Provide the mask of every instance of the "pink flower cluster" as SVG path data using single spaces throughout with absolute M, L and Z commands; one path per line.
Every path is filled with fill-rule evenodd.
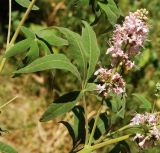
M 145 9 L 140 9 L 133 13 L 131 12 L 130 11 L 129 16 L 126 16 L 124 21 L 122 25 L 119 25 L 119 24 L 115 26 L 114 34 L 113 35 L 110 44 L 110 49 L 109 47 L 106 53 L 109 54 L 109 52 L 112 56 L 112 65 L 115 66 L 121 63 L 127 71 L 128 70 L 132 69 L 135 65 L 133 60 L 132 62 L 132 58 L 140 52 L 140 47 L 142 47 L 145 39 L 148 33 L 149 29 L 146 23 L 148 11 Z
M 156 116 L 159 116 L 155 113 L 151 113 L 139 114 L 137 113 L 133 118 L 131 121 L 130 125 L 135 126 L 140 126 L 145 127 L 143 126 L 147 127 L 147 131 L 146 128 L 144 131 L 146 132 L 141 133 L 137 133 L 135 137 L 132 139 L 138 143 L 139 147 L 144 148 L 150 146 L 148 145 L 152 145 L 155 144 L 156 140 L 160 140 L 160 126 L 158 121 L 158 117 Z
M 156 125 L 157 123 L 157 119 L 156 114 L 147 113 L 143 114 L 137 114 L 139 113 L 135 114 L 135 115 L 131 121 L 130 125 L 141 125 L 146 123 L 150 125 Z
M 107 97 L 109 93 L 121 94 L 121 93 L 125 92 L 125 83 L 122 77 L 119 73 L 113 71 L 115 70 L 112 69 L 108 69 L 110 70 L 103 68 L 98 69 L 95 73 L 96 77 L 97 75 L 97 80 L 99 84 L 97 86 L 98 93 L 104 96 L 105 97 Z
M 148 27 L 146 23 L 147 17 L 145 16 L 149 13 L 144 9 L 140 9 L 133 13 L 130 13 L 129 16 L 126 16 L 124 21 L 122 25 L 117 25 L 115 26 L 116 28 L 113 34 L 110 45 L 111 45 L 109 49 L 108 47 L 107 54 L 110 53 L 112 56 L 112 60 L 111 67 L 113 68 L 109 69 L 101 68 L 96 71 L 95 74 L 97 77 L 98 83 L 97 87 L 98 93 L 106 97 L 107 97 L 109 93 L 121 94 L 121 93 L 125 92 L 125 83 L 121 75 L 117 72 L 114 70 L 120 67 L 121 66 L 127 71 L 131 69 L 135 66 L 134 61 L 132 61 L 132 58 L 140 52 L 140 47 L 142 47 L 145 39 L 148 33 Z

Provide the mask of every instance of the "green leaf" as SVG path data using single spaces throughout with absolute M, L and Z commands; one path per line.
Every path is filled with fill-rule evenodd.
M 35 38 L 35 34 L 30 30 L 27 28 L 23 26 L 22 25 L 21 30 L 22 32 L 26 38 L 33 38 L 34 39 Z
M 120 16 L 121 12 L 120 11 L 117 7 L 114 1 L 113 0 L 109 0 L 108 3 L 109 4 L 103 4 L 105 3 L 98 2 L 98 4 L 100 7 L 105 13 L 109 21 L 112 25 L 115 25 L 117 21 L 117 20 Z
M 112 106 L 112 111 L 117 114 L 116 115 L 115 118 L 117 116 L 123 118 L 124 118 L 125 113 L 125 109 L 126 103 L 124 98 L 120 96 L 114 96 L 111 102 Z
M 101 113 L 100 115 L 100 119 L 98 121 L 97 126 L 103 134 L 104 133 L 106 132 L 106 131 L 109 127 L 108 122 L 107 113 Z
M 46 55 L 51 54 L 51 52 L 49 48 L 46 44 L 46 42 L 45 44 L 42 40 L 38 39 L 38 43 L 40 46 L 42 50 L 46 52 Z
M 1 142 L 0 143 L 0 149 L 1 153 L 17 153 L 17 151 L 16 151 L 10 146 Z
M 108 122 L 109 124 L 108 120 L 107 115 L 106 113 L 101 113 L 98 120 L 94 136 L 95 141 L 96 140 L 105 133 L 106 133 L 107 130 L 109 130 L 109 126 Z M 96 119 L 92 118 L 89 123 L 90 130 L 91 132 L 95 121 L 95 120 Z
M 117 112 L 119 111 L 122 106 L 122 102 L 123 103 L 120 96 L 113 96 L 112 101 L 111 99 L 112 111 L 116 113 Z
M 30 62 L 31 62 L 39 57 L 39 48 L 36 40 L 34 41 L 33 41 L 28 52 L 26 56 L 27 56 L 27 63 Z
M 67 40 L 63 39 L 64 38 L 59 37 L 56 35 L 54 30 L 52 29 L 44 29 L 42 30 L 41 30 L 37 33 L 38 37 L 42 38 L 44 40 L 50 44 L 50 45 L 57 46 L 61 46 L 68 45 L 68 44 Z
M 87 81 L 90 78 L 94 71 L 100 54 L 100 50 L 97 43 L 96 35 L 92 28 L 87 22 L 83 21 L 83 23 L 85 26 L 82 30 L 82 40 L 83 44 L 88 56 L 89 61 L 89 65 L 87 73 Z
M 55 27 L 63 34 L 64 34 L 68 41 L 69 45 L 69 50 L 70 48 L 69 52 L 72 57 L 80 68 L 81 69 L 83 78 L 87 77 L 86 76 L 86 64 L 87 58 L 86 60 L 86 55 L 84 47 L 82 43 L 82 39 L 81 39 L 80 35 L 66 28 L 60 27 Z
M 116 146 L 115 144 L 115 147 L 108 153 L 131 153 L 131 151 L 129 145 L 124 141 L 119 142 Z
M 28 73 L 40 71 L 52 69 L 60 69 L 67 70 L 74 74 L 79 80 L 81 80 L 80 75 L 77 69 L 69 60 L 64 54 L 49 54 L 51 55 L 47 55 L 32 62 L 32 63 L 25 67 L 15 72 L 16 73 Z
M 75 143 L 81 141 L 79 142 L 83 144 L 85 141 L 85 123 L 84 110 L 82 106 L 76 106 L 72 109 L 74 116 L 74 127 L 75 139 Z
M 87 83 L 85 90 L 84 88 L 85 93 L 87 91 L 95 91 L 96 90 L 96 86 L 98 86 L 94 83 Z
M 68 112 L 69 111 L 74 107 L 77 101 L 81 96 L 80 91 L 73 91 L 75 92 L 71 92 L 66 94 L 62 96 L 56 100 L 50 105 L 42 116 L 40 120 L 41 122 L 45 122 L 53 119 Z
M 82 5 L 89 5 L 89 1 L 91 0 L 81 0 Z
M 152 108 L 151 102 L 146 99 L 143 95 L 139 94 L 133 94 L 137 99 L 138 97 L 138 101 L 139 99 L 141 103 L 142 102 L 142 104 L 140 106 L 140 108 L 143 108 L 149 110 Z
M 109 130 L 109 123 L 107 113 L 101 113 L 99 117 L 99 119 L 97 125 L 97 130 L 96 128 L 97 131 L 96 132 L 94 137 L 96 138 L 97 137 L 96 134 L 97 132 L 97 136 L 99 131 L 100 132 L 100 136 L 99 134 L 98 139 L 102 134 L 107 133 L 105 132 Z
M 125 113 L 126 103 L 125 101 L 122 101 L 122 105 L 121 109 L 117 112 L 117 115 L 122 118 L 124 118 Z
M 8 58 L 16 55 L 22 53 L 26 51 L 30 48 L 31 42 L 32 44 L 33 39 L 29 38 L 26 39 L 21 41 L 17 43 L 12 47 L 8 50 L 7 51 L 5 54 L 5 57 Z
M 23 7 L 28 8 L 29 4 L 30 6 L 30 1 L 28 0 L 15 0 L 17 3 Z M 39 9 L 35 4 L 32 9 L 33 10 L 39 10 Z
M 76 142 L 74 130 L 71 124 L 66 121 L 60 121 L 59 123 L 63 124 L 67 129 L 69 133 L 70 137 L 71 136 L 73 143 L 73 148 L 76 144 Z
M 138 62 L 139 60 L 138 65 L 141 69 L 142 68 L 148 63 L 146 62 L 149 62 L 150 57 L 151 53 L 150 55 L 150 51 L 151 50 L 147 49 L 145 51 L 141 53 L 140 57 L 137 58 L 139 59 Z
M 109 7 L 112 11 L 113 12 L 117 15 L 117 18 L 121 17 L 119 16 L 122 15 L 122 13 L 120 9 L 119 9 L 114 1 L 115 0 L 108 0 L 108 5 Z

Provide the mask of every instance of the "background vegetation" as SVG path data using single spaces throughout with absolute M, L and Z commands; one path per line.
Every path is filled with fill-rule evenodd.
M 51 76 L 49 72 L 26 75 L 16 78 L 12 78 L 12 72 L 19 63 L 20 58 L 12 58 L 6 65 L 2 75 L 0 77 L 1 86 L 0 87 L 0 106 L 17 95 L 20 96 L 14 101 L 2 110 L 0 118 L 0 126 L 9 131 L 8 133 L 3 133 L 1 139 L 9 144 L 10 144 L 20 152 L 27 153 L 67 153 L 71 146 L 71 140 L 64 126 L 58 123 L 60 119 L 69 121 L 73 121 L 73 116 L 69 113 L 65 116 L 49 122 L 42 123 L 38 122 L 40 117 L 48 105 L 54 98 L 58 97 L 60 93 L 64 93 L 67 91 L 72 91 L 76 86 L 74 77 L 67 72 L 57 71 Z M 139 67 L 136 71 L 129 74 L 126 73 L 127 87 L 127 111 L 125 120 L 119 120 L 120 126 L 127 124 L 132 116 L 134 110 L 140 112 L 144 110 L 139 108 L 140 102 L 130 93 L 139 93 L 143 95 L 152 102 L 156 101 L 157 110 L 160 110 L 160 99 L 157 100 L 155 96 L 155 86 L 158 81 L 159 83 L 160 73 L 160 62 L 159 64 L 160 52 L 159 50 L 160 46 L 160 0 L 134 0 L 136 1 L 128 0 L 122 0 L 118 3 L 125 17 L 130 11 L 142 8 L 146 8 L 149 12 L 150 33 L 140 58 L 136 60 Z M 38 11 L 32 11 L 25 24 L 28 27 L 33 30 L 41 29 L 41 28 L 49 26 L 61 26 L 69 28 L 80 33 L 81 31 L 82 20 L 85 20 L 92 24 L 95 17 L 90 7 L 77 0 L 38 0 L 36 4 L 41 9 Z M 5 51 L 8 19 L 8 1 L 4 0 L 0 0 L 0 47 L 1 53 Z M 100 20 L 97 24 L 94 24 L 94 29 L 98 36 L 98 40 L 101 48 L 101 54 L 104 55 L 108 46 L 107 42 L 112 33 L 107 30 L 109 25 L 107 20 L 102 16 Z M 12 27 L 12 32 L 13 32 L 23 14 L 25 9 L 20 6 L 13 0 Z M 89 104 L 88 109 L 90 110 L 89 117 L 93 116 L 95 113 L 92 108 L 97 108 L 98 106 L 93 95 L 90 99 L 87 99 L 87 103 Z M 139 151 L 134 143 L 129 142 L 132 151 L 130 152 L 136 153 Z M 159 153 L 159 150 L 155 148 L 150 148 L 152 149 L 142 151 L 150 153 L 155 152 Z M 98 152 L 105 153 L 113 147 L 106 148 Z M 102 56 L 101 59 L 104 64 L 110 62 Z M 62 48 L 53 48 L 53 50 L 57 52 L 62 52 Z M 20 35 L 17 40 L 21 40 L 24 36 Z

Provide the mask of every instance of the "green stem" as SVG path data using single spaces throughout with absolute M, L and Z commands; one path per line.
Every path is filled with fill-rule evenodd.
M 32 0 L 26 11 L 19 24 L 10 42 L 6 48 L 6 51 L 13 45 L 16 40 L 21 28 L 26 20 L 29 14 L 32 9 L 33 6 L 36 1 L 37 0 Z M 0 65 L 0 73 L 1 73 L 4 67 L 6 60 L 6 58 L 3 58 Z M 9 39 L 8 37 L 7 41 Z
M 81 150 L 77 153 L 91 153 L 93 151 L 103 147 L 107 145 L 110 145 L 124 140 L 128 139 L 130 137 L 129 133 L 128 135 L 125 135 L 117 138 L 111 139 L 101 143 L 97 144 L 93 146 L 86 146 Z
M 87 145 L 89 136 L 88 125 L 88 117 L 87 119 L 88 114 L 87 111 L 87 107 L 85 99 L 85 95 L 83 95 L 83 104 L 84 110 L 85 124 L 86 134 L 85 141 L 85 145 Z
M 32 0 L 25 13 L 18 26 L 14 34 L 10 43 L 10 44 L 14 44 L 14 43 L 16 40 L 21 28 L 26 20 L 29 14 L 32 9 L 33 5 L 35 4 L 36 0 Z
M 8 48 L 10 40 L 11 30 L 11 19 L 12 5 L 12 0 L 9 0 L 9 19 L 8 28 L 7 41 L 7 48 Z
M 105 135 L 102 135 L 99 139 L 94 141 L 94 144 L 97 144 L 103 141 L 106 137 Z
M 111 136 L 117 133 L 132 127 L 131 125 L 128 125 L 124 126 L 121 128 L 111 133 L 109 133 L 108 132 L 107 137 L 110 136 Z
M 91 147 L 92 146 L 88 146 L 86 145 L 83 149 L 77 152 L 78 153 L 91 153 L 92 152 Z
M 100 113 L 101 113 L 102 107 L 104 105 L 101 105 L 97 113 L 93 127 L 93 129 L 92 129 L 89 141 L 88 145 L 92 145 L 91 144 L 93 140 L 93 138 L 96 128 L 99 117 Z
M 93 146 L 91 146 L 91 149 L 92 151 L 103 147 L 107 145 L 108 145 L 122 141 L 127 139 L 131 136 L 129 135 L 125 135 L 114 139 L 108 140 L 104 142 L 97 144 Z
M 9 0 L 9 18 L 8 29 L 7 40 L 7 44 L 6 48 L 10 47 L 9 46 L 10 39 L 11 31 L 11 20 L 12 6 L 12 0 Z M 4 58 L 3 57 L 1 63 L 0 68 L 0 72 L 1 72 L 5 64 L 6 59 Z
M 95 141 L 95 145 L 96 144 L 103 141 L 109 139 L 106 137 L 109 137 L 117 133 L 132 127 L 131 125 L 128 125 L 124 126 L 121 128 L 113 132 L 109 133 L 106 135 L 102 135 L 99 139 Z

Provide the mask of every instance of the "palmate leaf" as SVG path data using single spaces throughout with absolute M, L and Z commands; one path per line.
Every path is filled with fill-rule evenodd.
M 28 73 L 40 71 L 52 69 L 60 69 L 67 70 L 74 74 L 79 80 L 81 80 L 80 75 L 77 69 L 69 60 L 64 54 L 49 54 L 51 55 L 47 55 L 38 59 L 37 59 L 27 66 L 15 72 L 16 73 Z
M 0 152 L 3 153 L 19 153 L 16 151 L 10 146 L 1 142 L 0 143 Z
M 61 46 L 68 45 L 68 44 L 67 40 L 64 39 L 56 35 L 55 30 L 54 30 L 50 28 L 48 28 L 42 29 L 36 32 L 31 31 L 30 29 L 23 26 L 21 28 L 21 32 L 23 33 L 26 38 L 36 38 L 40 41 L 44 40 L 42 41 L 45 43 L 46 41 L 49 45 L 54 46 Z
M 66 39 L 68 40 L 69 46 L 69 53 L 75 61 L 78 66 L 79 67 L 80 67 L 82 74 L 83 78 L 87 77 L 86 76 L 86 64 L 87 58 L 86 60 L 86 55 L 84 47 L 82 43 L 82 39 L 81 39 L 80 35 L 66 28 L 60 27 L 56 27 L 56 29 L 58 29 L 61 33 L 65 35 Z
M 85 26 L 82 30 L 82 41 L 86 52 L 89 60 L 89 66 L 87 72 L 87 81 L 93 73 L 95 69 L 95 67 L 97 63 L 98 59 L 100 55 L 100 50 L 97 43 L 96 35 L 92 28 L 87 22 L 83 21 L 83 23 Z
M 59 116 L 60 115 L 62 115 L 66 113 L 72 109 L 75 105 L 77 101 L 78 101 L 82 94 L 81 95 L 80 91 L 74 91 L 69 93 L 68 93 L 62 96 L 56 100 L 50 105 L 42 116 L 40 120 L 41 122 L 45 122 L 53 119 Z
M 23 64 L 24 66 L 28 64 L 33 61 L 39 57 L 40 53 L 39 53 L 41 50 L 45 52 L 45 55 L 51 54 L 52 51 L 51 46 L 63 46 L 68 44 L 67 40 L 65 40 L 55 35 L 55 34 L 52 29 L 50 31 L 43 29 L 45 30 L 41 30 L 36 33 L 35 33 L 28 28 L 24 27 L 21 27 L 21 31 L 24 35 L 27 38 L 17 43 L 9 49 L 8 50 L 5 55 L 6 59 L 7 58 L 14 56 L 17 56 L 15 55 L 27 52 L 25 59 L 22 61 L 24 62 Z M 38 33 L 38 37 L 37 35 Z
M 17 3 L 23 7 L 28 8 L 29 4 L 30 6 L 30 1 L 28 0 L 15 0 Z M 39 10 L 39 9 L 35 4 L 32 9 L 33 10 Z
M 108 0 L 108 3 L 106 4 L 99 2 L 98 3 L 99 7 L 104 11 L 107 17 L 109 22 L 113 25 L 116 24 L 117 21 L 121 14 L 121 12 L 119 8 L 117 6 L 113 0 Z

